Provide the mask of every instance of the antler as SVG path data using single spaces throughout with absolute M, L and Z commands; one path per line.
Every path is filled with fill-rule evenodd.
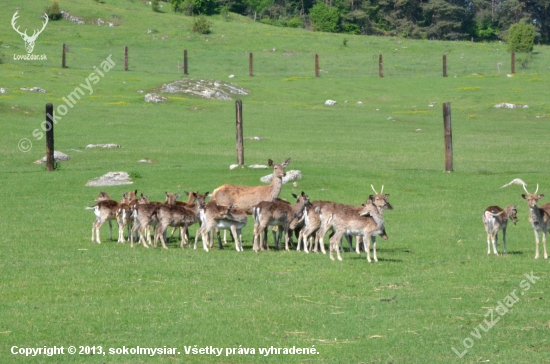
M 15 25 L 16 20 L 18 17 L 18 9 L 14 14 L 12 18 L 11 24 L 13 28 L 16 32 L 22 36 L 27 36 L 26 31 L 25 29 L 25 33 L 23 33 L 19 31 L 19 27 L 16 28 L 16 23 Z
M 374 188 L 372 184 L 371 183 L 371 187 L 375 194 L 379 194 L 378 193 Z
M 518 178 L 517 178 L 506 184 L 501 187 L 502 188 L 507 187 L 513 184 L 519 185 L 523 185 L 524 187 L 528 185 L 525 182 Z
M 533 193 L 536 194 L 537 194 L 539 186 L 537 183 L 537 187 L 535 192 Z
M 382 193 L 383 195 L 384 185 L 382 185 L 381 191 L 381 195 Z

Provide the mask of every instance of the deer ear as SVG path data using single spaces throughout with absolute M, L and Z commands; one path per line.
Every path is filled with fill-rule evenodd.
M 370 211 L 367 211 L 360 214 L 362 216 L 372 216 Z
M 525 194 L 523 194 L 521 195 L 523 199 L 527 199 Z
M 385 198 L 388 198 L 390 195 L 391 194 L 385 194 Z
M 285 167 L 289 164 L 291 159 L 289 158 L 281 164 L 283 165 L 281 166 Z
M 184 191 L 184 193 L 188 196 L 189 196 L 189 192 L 188 191 Z
M 209 192 L 206 192 L 205 195 L 205 197 L 211 197 Z
M 168 192 L 166 191 L 165 190 L 165 195 L 168 196 Z
M 541 199 L 546 195 L 542 194 L 538 196 L 538 199 Z
M 269 159 L 268 160 L 268 164 L 271 168 L 273 165 L 273 160 Z

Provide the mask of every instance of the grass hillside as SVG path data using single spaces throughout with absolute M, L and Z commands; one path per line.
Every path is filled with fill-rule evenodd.
M 15 60 L 13 55 L 26 54 L 23 41 L 11 27 L 12 16 L 18 9 L 20 30 L 41 28 L 40 12 L 49 1 L 7 1 L 0 3 L 0 89 L 0 112 L 2 123 L 0 173 L 2 208 L 0 303 L 0 362 L 66 363 L 223 362 L 425 363 L 430 362 L 548 362 L 550 319 L 547 307 L 550 284 L 548 259 L 535 260 L 535 243 L 521 186 L 499 187 L 517 177 L 527 182 L 529 191 L 550 194 L 550 156 L 545 152 L 550 110 L 550 48 L 537 45 L 532 55 L 517 55 L 516 74 L 510 77 L 510 57 L 505 44 L 427 41 L 321 33 L 267 26 L 233 14 L 226 20 L 214 17 L 211 35 L 191 33 L 192 18 L 163 9 L 155 14 L 142 0 L 60 1 L 60 8 L 87 23 L 81 26 L 68 20 L 50 21 L 36 41 L 33 54 L 48 56 L 42 61 Z M 235 161 L 235 101 L 209 100 L 183 94 L 164 94 L 169 101 L 157 104 L 144 103 L 144 95 L 182 78 L 224 81 L 251 91 L 243 99 L 244 137 L 261 136 L 263 141 L 245 140 L 245 164 L 266 164 L 270 158 L 279 163 L 291 157 L 289 168 L 303 172 L 297 187 L 284 184 L 280 197 L 291 200 L 291 193 L 306 192 L 312 200 L 329 200 L 358 205 L 383 184 L 394 210 L 384 213 L 389 240 L 377 242 L 379 262 L 368 264 L 364 256 L 345 252 L 343 262 L 332 262 L 326 255 L 291 251 L 252 252 L 252 218 L 243 232 L 245 252 L 237 253 L 232 243 L 223 250 L 180 249 L 174 241 L 167 250 L 135 248 L 109 241 L 107 225 L 101 229 L 102 245 L 90 243 L 93 212 L 84 210 L 103 189 L 116 199 L 132 188 L 149 195 L 151 200 L 164 200 L 164 192 L 211 191 L 225 183 L 256 185 L 269 170 L 228 169 Z M 55 149 L 72 156 L 53 173 L 32 162 L 45 155 L 45 137 L 40 137 L 45 105 L 51 102 L 56 110 L 110 55 L 115 65 L 61 117 L 55 127 Z M 506 255 L 488 256 L 481 215 L 488 205 L 518 205 L 518 225 L 509 224 Z M 445 174 L 442 103 L 451 102 L 455 172 Z M 125 171 L 135 176 L 133 185 L 97 188 L 84 186 L 87 181 L 111 171 Z M 64 346 L 64 355 L 24 358 L 14 349 Z M 122 348 L 178 348 L 158 355 L 125 354 Z M 185 354 L 195 346 L 221 348 L 223 354 Z M 283 348 L 315 348 L 316 354 L 283 354 Z M 118 143 L 118 149 L 86 149 L 87 144 Z M 189 53 L 189 76 L 180 69 L 184 48 Z M 61 69 L 61 44 L 68 44 L 67 69 Z M 530 108 L 494 109 L 500 103 L 524 104 Z M 129 72 L 124 71 L 123 48 L 129 46 Z M 249 52 L 254 53 L 254 78 L 248 75 Z M 314 75 L 314 54 L 320 55 L 320 78 Z M 442 55 L 447 53 L 448 77 L 442 78 Z M 378 55 L 383 54 L 384 78 L 378 77 Z M 258 351 L 272 347 L 282 349 L 265 356 Z M 68 355 L 68 346 L 75 346 L 83 354 Z M 20 90 L 40 86 L 46 93 Z M 487 330 L 491 312 L 498 321 Z M 331 107 L 323 106 L 327 98 L 339 102 Z M 99 18 L 115 26 L 92 24 Z M 156 163 L 137 163 L 144 157 Z

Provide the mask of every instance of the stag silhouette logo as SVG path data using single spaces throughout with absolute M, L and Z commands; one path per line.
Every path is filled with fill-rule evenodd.
M 19 27 L 16 28 L 16 21 L 18 17 L 18 10 L 13 15 L 11 23 L 14 30 L 21 36 L 25 43 L 25 47 L 28 54 L 30 55 L 33 51 L 35 44 L 35 42 L 38 36 L 45 28 L 47 24 L 49 19 L 46 13 L 44 15 L 45 22 L 43 22 L 42 29 L 38 30 L 34 30 L 33 34 L 31 36 L 27 35 L 27 29 L 23 32 L 19 31 Z

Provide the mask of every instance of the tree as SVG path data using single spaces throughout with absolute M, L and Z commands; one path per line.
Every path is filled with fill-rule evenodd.
M 535 29 L 532 24 L 528 24 L 521 20 L 520 22 L 515 24 L 510 27 L 508 35 L 508 50 L 516 52 L 532 52 L 534 45 L 535 33 Z
M 314 29 L 318 31 L 328 32 L 332 32 L 334 33 L 340 31 L 339 21 L 340 23 L 340 12 L 335 8 L 330 8 L 323 3 L 318 3 L 311 8 L 309 16 L 312 23 Z

